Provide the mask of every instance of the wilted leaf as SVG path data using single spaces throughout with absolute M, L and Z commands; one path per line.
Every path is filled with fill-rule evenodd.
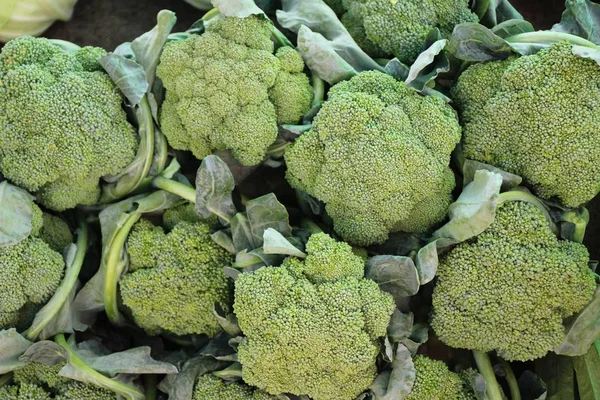
M 580 312 L 571 318 L 566 328 L 566 336 L 562 343 L 554 350 L 557 354 L 571 356 L 578 356 L 586 354 L 593 343 L 600 335 L 600 287 L 598 287 L 595 292 L 591 302 Z
M 598 342 L 598 347 L 592 345 L 587 353 L 581 356 L 573 357 L 573 364 L 575 371 L 579 396 L 580 400 L 596 400 L 600 398 L 600 342 Z
M 214 155 L 209 155 L 203 159 L 196 176 L 196 204 L 195 208 L 198 213 L 205 218 L 208 218 L 211 214 L 215 214 L 226 221 L 230 221 L 236 212 L 232 197 L 232 193 L 235 187 L 235 182 L 232 174 L 227 164 L 218 157 Z
M 2 181 L 0 184 L 0 248 L 15 245 L 28 237 L 31 232 L 32 226 L 33 209 L 32 196 L 22 189 L 8 183 L 8 181 Z
M 213 6 L 218 9 L 220 13 L 226 16 L 231 17 L 245 18 L 251 15 L 264 15 L 264 12 L 257 6 L 253 0 L 212 0 Z
M 566 8 L 562 15 L 561 21 L 553 26 L 552 30 L 558 32 L 563 32 L 582 37 L 600 46 L 600 4 L 587 0 L 569 0 L 565 2 Z
M 128 100 L 131 106 L 137 106 L 141 101 L 148 90 L 149 86 L 144 68 L 140 64 L 121 55 L 113 53 L 109 53 L 100 58 L 99 63 L 105 70 L 115 84 L 121 91 Z
M 418 292 L 420 284 L 418 274 L 412 259 L 406 257 L 398 256 L 383 255 L 373 257 L 367 261 L 366 266 L 365 277 L 374 281 L 379 285 L 381 289 L 391 294 L 396 298 L 411 296 Z
M 297 257 L 301 258 L 305 258 L 306 254 L 297 248 L 293 245 L 279 232 L 272 228 L 268 228 L 268 229 L 264 231 L 263 239 L 264 237 L 263 251 L 267 254 L 273 254 L 288 255 Z
M 33 343 L 22 336 L 13 328 L 0 331 L 0 375 L 10 372 L 24 365 L 26 363 L 19 360 L 19 359 Z
M 484 26 L 476 23 L 464 23 L 456 25 L 448 43 L 448 51 L 460 60 L 476 62 L 504 59 L 513 54 L 513 48 L 503 39 Z
M 292 233 L 287 210 L 277 199 L 273 192 L 249 201 L 246 205 L 246 213 L 250 226 L 250 230 L 256 247 L 262 246 L 264 233 L 268 228 L 272 228 L 279 232 L 285 236 L 291 236 Z
M 413 325 L 414 317 L 413 313 L 403 313 L 399 310 L 395 309 L 392 315 L 390 323 L 387 329 L 387 335 L 392 343 L 395 343 L 403 339 L 405 339 L 411 336 L 413 329 Z

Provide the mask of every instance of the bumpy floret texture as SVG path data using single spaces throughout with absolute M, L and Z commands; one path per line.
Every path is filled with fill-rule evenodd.
M 558 43 L 533 55 L 508 60 L 487 62 L 472 66 L 462 74 L 452 92 L 464 125 L 463 147 L 465 157 L 490 164 L 523 177 L 539 196 L 547 199 L 556 198 L 565 206 L 577 207 L 593 198 L 600 189 L 600 89 L 597 83 L 600 79 L 600 68 L 593 60 L 582 58 L 573 54 L 569 43 Z
M 163 229 L 146 220 L 141 220 L 134 227 L 128 239 L 127 246 L 130 259 L 130 271 L 120 280 L 120 291 L 124 304 L 131 312 L 135 323 L 150 334 L 166 332 L 178 335 L 199 334 L 215 335 L 220 331 L 220 327 L 212 312 L 216 302 L 225 310 L 230 310 L 231 286 L 222 269 L 232 262 L 232 257 L 211 239 L 209 226 L 201 222 L 178 222 L 167 234 Z
M 450 371 L 444 362 L 437 360 L 433 360 L 422 355 L 418 355 L 413 358 L 416 373 L 414 385 L 406 400 L 429 400 L 433 399 L 454 400 L 475 400 L 476 398 L 472 390 L 459 374 Z
M 51 394 L 41 387 L 33 384 L 26 384 L 11 385 L 0 387 L 0 398 L 4 400 L 52 400 Z
M 469 10 L 469 1 L 463 0 L 341 0 L 341 6 L 339 0 L 328 0 L 327 2 L 337 13 L 341 7 L 346 10 L 341 19 L 349 32 L 362 49 L 374 57 L 381 57 L 393 55 L 403 62 L 410 63 L 415 60 L 422 48 L 429 32 L 434 28 L 438 28 L 443 37 L 450 37 L 455 25 L 466 22 L 478 22 L 478 17 Z
M 49 245 L 54 250 L 61 253 L 65 247 L 74 242 L 74 237 L 67 223 L 62 219 L 54 215 L 47 213 L 43 213 L 42 220 L 43 218 L 43 224 L 37 236 Z
M 363 278 L 352 269 L 335 262 L 363 263 L 360 257 L 354 256 L 350 247 L 338 247 L 333 241 L 327 245 L 323 235 L 312 235 L 307 245 L 307 261 L 288 257 L 280 267 L 263 267 L 252 273 L 244 273 L 236 280 L 234 309 L 245 338 L 239 347 L 239 356 L 244 381 L 271 394 L 289 393 L 297 395 L 306 395 L 315 400 L 337 400 L 352 399 L 368 388 L 376 375 L 376 358 L 379 351 L 378 338 L 383 337 L 395 306 L 391 295 L 381 291 L 375 282 Z M 313 257 L 313 262 L 322 261 L 321 268 L 310 267 L 311 275 L 305 273 L 309 257 Z
M 49 229 L 44 228 L 45 221 L 41 210 L 32 202 L 33 208 L 32 230 L 31 235 L 15 245 L 7 247 L 0 247 L 0 329 L 16 328 L 21 329 L 26 329 L 32 321 L 35 314 L 52 296 L 59 285 L 64 274 L 65 264 L 62 255 L 42 239 L 42 233 Z
M 160 115 L 161 126 L 171 146 L 180 150 L 190 150 L 199 160 L 217 150 L 231 149 L 234 156 L 245 165 L 254 165 L 262 162 L 269 146 L 276 140 L 278 123 L 297 123 L 310 107 L 312 91 L 308 78 L 303 72 L 304 64 L 300 55 L 293 48 L 281 47 L 274 55 L 274 46 L 271 40 L 271 22 L 256 15 L 245 18 L 226 17 L 211 22 L 203 35 L 193 35 L 186 40 L 168 43 L 163 51 L 157 73 L 162 80 L 167 91 Z
M 192 400 L 275 400 L 276 398 L 257 389 L 255 389 L 240 382 L 231 382 L 227 383 L 213 375 L 202 375 L 196 384 Z
M 557 239 L 549 227 L 543 213 L 533 204 L 513 200 L 499 206 L 493 224 L 475 239 L 455 247 L 441 260 L 438 270 L 438 281 L 433 293 L 433 308 L 431 325 L 441 340 L 452 347 L 489 351 L 496 350 L 500 357 L 509 360 L 527 361 L 541 357 L 554 348 L 564 339 L 563 319 L 581 310 L 591 299 L 596 286 L 591 271 L 588 267 L 589 256 L 586 248 L 581 244 Z
M 335 231 L 348 242 L 362 246 L 384 242 L 392 231 L 425 232 L 445 217 L 455 183 L 453 174 L 448 166 L 451 153 L 460 138 L 461 130 L 453 110 L 437 97 L 423 97 L 389 75 L 373 71 L 359 74 L 350 80 L 335 85 L 329 92 L 329 97 L 315 118 L 312 129 L 298 138 L 286 152 L 287 179 L 293 188 L 303 191 L 326 203 L 326 210 L 333 220 Z
M 135 129 L 127 122 L 121 95 L 106 73 L 102 71 L 97 61 L 104 51 L 100 49 L 85 48 L 73 55 L 67 53 L 44 38 L 22 37 L 7 43 L 0 55 L 0 159 L 0 172 L 11 181 L 35 194 L 40 204 L 57 211 L 72 208 L 79 204 L 94 204 L 99 198 L 100 190 L 99 183 L 102 176 L 116 174 L 131 162 L 135 155 L 137 140 Z

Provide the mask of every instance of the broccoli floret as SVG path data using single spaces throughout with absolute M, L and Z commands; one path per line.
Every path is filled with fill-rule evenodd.
M 460 375 L 449 370 L 447 366 L 444 362 L 437 360 L 433 360 L 427 357 L 420 355 L 416 355 L 413 359 L 416 372 L 416 378 L 412 390 L 405 400 L 429 400 L 433 399 L 456 400 L 475 400 L 476 398 L 473 391 Z
M 35 194 L 40 203 L 48 208 L 59 211 L 72 208 L 79 204 L 89 205 L 97 202 L 100 194 L 99 180 L 102 176 L 117 174 L 133 160 L 137 146 L 137 136 L 135 130 L 127 121 L 120 92 L 97 62 L 98 58 L 105 53 L 101 48 L 85 48 L 73 55 L 67 53 L 46 39 L 41 38 L 23 37 L 11 41 L 3 48 L 0 57 L 0 107 L 3 111 L 0 115 L 0 172 L 11 181 Z
M 0 387 L 0 398 L 4 400 L 52 400 L 51 394 L 41 387 L 33 384 L 23 383 L 25 384 L 7 385 L 9 386 Z
M 280 267 L 263 267 L 254 272 L 241 274 L 235 283 L 234 310 L 245 337 L 238 350 L 244 381 L 271 394 L 289 393 L 297 395 L 306 395 L 316 400 L 353 399 L 370 386 L 377 373 L 376 358 L 379 351 L 378 339 L 384 335 L 395 305 L 392 296 L 380 290 L 376 283 L 363 277 L 352 267 L 336 264 L 340 262 L 365 266 L 360 258 L 353 255 L 351 247 L 337 244 L 325 234 L 312 235 L 307 244 L 308 257 L 303 261 L 292 257 L 285 259 Z M 310 275 L 306 273 L 309 263 L 313 263 Z
M 549 199 L 556 197 L 566 207 L 577 207 L 592 199 L 600 189 L 600 143 L 598 136 L 600 121 L 597 116 L 600 111 L 600 87 L 596 84 L 600 79 L 600 68 L 595 61 L 574 55 L 570 44 L 565 42 L 553 45 L 533 55 L 499 61 L 486 62 L 469 67 L 461 76 L 452 91 L 452 96 L 459 109 L 464 126 L 463 147 L 465 157 L 490 164 L 523 177 L 539 197 Z
M 32 202 L 33 215 L 31 235 L 12 246 L 0 247 L 0 329 L 17 328 L 26 328 L 31 322 L 35 314 L 52 296 L 58 287 L 64 274 L 65 263 L 61 254 L 53 249 L 48 243 L 36 236 L 43 232 L 43 222 L 42 211 Z
M 387 74 L 372 71 L 361 73 L 350 80 L 335 85 L 329 92 L 329 97 L 315 118 L 312 129 L 298 138 L 286 151 L 287 179 L 292 186 L 326 203 L 326 211 L 333 220 L 335 231 L 351 243 L 362 246 L 384 242 L 392 231 L 425 232 L 445 217 L 454 184 L 454 175 L 448 166 L 451 153 L 460 138 L 461 130 L 453 110 L 439 98 L 422 96 Z
M 533 204 L 520 201 L 511 201 L 500 205 L 496 212 L 495 220 L 489 228 L 474 239 L 456 246 L 440 260 L 437 283 L 433 293 L 432 327 L 441 340 L 452 347 L 479 350 L 485 352 L 496 350 L 503 359 L 525 361 L 541 357 L 554 348 L 564 339 L 563 319 L 581 310 L 591 299 L 596 286 L 593 275 L 588 267 L 589 256 L 586 248 L 581 244 L 557 239 L 549 227 L 545 215 Z
M 204 219 L 195 211 L 195 205 L 192 203 L 188 203 L 167 209 L 163 215 L 163 226 L 168 230 L 172 230 L 176 224 L 183 221 L 190 222 L 203 222 L 207 224 L 212 228 L 218 225 L 218 218 L 215 214 L 211 214 L 210 218 Z
M 381 57 L 393 55 L 403 62 L 410 63 L 416 59 L 424 44 L 428 33 L 434 28 L 438 28 L 443 37 L 449 37 L 457 24 L 468 22 L 478 22 L 478 17 L 469 10 L 469 0 L 331 0 L 326 1 L 338 15 L 343 13 L 341 20 L 357 43 L 362 49 L 373 57 Z
M 118 398 L 116 394 L 106 389 L 102 388 L 96 386 L 75 381 L 71 381 L 69 384 L 63 387 L 59 388 L 59 394 L 54 398 L 57 400 L 81 400 L 85 399 L 102 400 L 117 400 Z
M 130 262 L 130 270 L 120 280 L 120 292 L 125 306 L 130 310 L 136 324 L 151 334 L 156 334 L 166 331 L 177 335 L 198 334 L 216 335 L 221 328 L 213 314 L 213 308 L 216 302 L 226 311 L 230 310 L 231 286 L 222 268 L 232 263 L 232 257 L 211 239 L 209 226 L 201 222 L 179 222 L 166 234 L 163 228 L 141 219 L 134 227 L 128 239 L 127 245 Z
M 37 236 L 44 241 L 54 250 L 61 253 L 65 247 L 73 243 L 74 239 L 73 235 L 67 223 L 59 217 L 44 212 L 42 216 L 43 220 L 43 224 Z
M 274 54 L 274 46 L 271 40 L 272 22 L 257 16 L 251 16 L 246 18 L 226 17 L 213 21 L 208 25 L 204 34 L 191 36 L 185 40 L 170 42 L 165 46 L 157 72 L 167 90 L 166 98 L 160 113 L 161 126 L 171 146 L 176 149 L 192 151 L 197 158 L 201 159 L 217 150 L 230 149 L 237 160 L 246 165 L 255 165 L 262 161 L 269 146 L 275 141 L 278 132 L 277 123 L 297 123 L 309 109 L 312 97 L 312 90 L 307 76 L 302 72 L 304 64 L 300 55 L 293 48 L 283 47 Z

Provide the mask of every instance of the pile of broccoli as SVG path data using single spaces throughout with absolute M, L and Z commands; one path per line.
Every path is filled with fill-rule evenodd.
M 600 278 L 597 259 L 595 196 L 600 192 L 600 63 L 600 7 L 588 0 L 567 1 L 563 19 L 549 31 L 536 31 L 508 1 L 426 0 L 211 0 L 185 0 L 204 13 L 187 31 L 176 31 L 176 14 L 162 9 L 153 28 L 109 51 L 50 38 L 18 37 L 0 48 L 0 400 L 588 400 L 600 398 Z

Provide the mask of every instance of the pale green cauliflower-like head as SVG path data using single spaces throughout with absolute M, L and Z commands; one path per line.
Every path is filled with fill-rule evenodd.
M 156 73 L 162 80 L 166 89 L 166 98 L 160 113 L 161 126 L 171 146 L 180 150 L 190 150 L 199 160 L 217 150 L 231 149 L 234 156 L 244 165 L 254 165 L 262 162 L 269 146 L 277 139 L 277 124 L 297 123 L 310 107 L 312 96 L 312 89 L 307 76 L 303 73 L 304 63 L 299 53 L 290 47 L 281 47 L 275 52 L 271 38 L 272 23 L 263 17 L 251 16 L 246 18 L 224 17 L 210 22 L 202 35 L 194 35 L 185 40 L 168 43 L 165 47 Z
M 83 48 L 73 55 L 67 53 L 46 39 L 41 38 L 23 37 L 8 42 L 0 54 L 0 148 L 0 171 L 9 180 L 35 194 L 39 203 L 50 209 L 61 211 L 80 204 L 89 205 L 97 202 L 100 195 L 100 180 L 101 176 L 118 174 L 133 160 L 137 146 L 137 136 L 133 127 L 128 123 L 122 105 L 122 95 L 98 63 L 98 59 L 106 52 L 98 48 Z
M 263 267 L 252 273 L 244 273 L 236 280 L 234 310 L 246 339 L 239 346 L 239 356 L 244 381 L 271 394 L 289 393 L 297 395 L 306 395 L 315 400 L 351 400 L 368 388 L 377 374 L 376 359 L 379 349 L 378 341 L 385 333 L 395 305 L 392 296 L 380 290 L 376 283 L 364 278 L 364 261 L 353 254 L 350 245 L 337 242 L 326 234 L 311 235 L 308 242 L 306 259 L 287 258 L 280 267 Z
M 553 45 L 533 55 L 477 64 L 470 67 L 462 74 L 452 92 L 452 96 L 459 111 L 464 126 L 463 141 L 464 155 L 468 158 L 490 164 L 523 177 L 537 195 L 546 199 L 556 198 L 566 207 L 577 207 L 592 199 L 600 190 L 600 68 L 595 61 L 577 56 L 572 53 L 572 46 L 566 42 Z
M 451 200 L 451 192 L 455 185 L 454 176 L 449 167 L 450 155 L 460 138 L 461 131 L 455 112 L 439 98 L 422 96 L 387 74 L 373 71 L 361 73 L 350 80 L 335 85 L 329 92 L 329 97 L 315 118 L 312 129 L 299 137 L 286 152 L 287 179 L 293 188 L 303 191 L 325 203 L 327 212 L 333 220 L 335 231 L 350 243 L 362 246 L 384 242 L 392 231 L 425 232 L 444 219 Z
M 276 397 L 265 393 L 260 390 L 251 387 L 240 382 L 225 382 L 216 376 L 208 374 L 199 378 L 194 389 L 192 400 L 276 400 Z
M 495 350 L 503 359 L 523 361 L 539 358 L 556 347 L 564 338 L 563 320 L 582 309 L 591 299 L 596 287 L 594 278 L 588 266 L 589 257 L 587 249 L 582 244 L 559 240 L 550 229 L 543 213 L 534 205 L 519 200 L 499 205 L 493 225 L 474 239 L 458 245 L 442 258 L 438 270 L 437 283 L 433 293 L 432 327 L 441 340 L 452 347 L 480 350 L 486 352 Z
M 162 227 L 154 225 L 147 220 L 141 220 L 135 225 L 128 239 L 127 246 L 130 261 L 129 270 L 120 280 L 120 291 L 124 304 L 130 311 L 136 324 L 150 334 L 157 334 L 167 332 L 177 335 L 200 334 L 214 336 L 222 330 L 212 312 L 216 302 L 225 310 L 230 310 L 231 294 L 231 286 L 222 268 L 232 263 L 232 257 L 211 239 L 209 225 L 193 218 L 192 222 L 178 221 L 168 233 Z M 171 223 L 184 213 L 182 208 L 177 216 L 171 215 L 164 217 Z
M 413 358 L 416 373 L 413 388 L 405 400 L 430 400 L 434 399 L 445 400 L 477 400 L 469 384 L 462 375 L 449 370 L 447 365 L 442 361 L 431 359 L 422 355 L 418 355 Z

